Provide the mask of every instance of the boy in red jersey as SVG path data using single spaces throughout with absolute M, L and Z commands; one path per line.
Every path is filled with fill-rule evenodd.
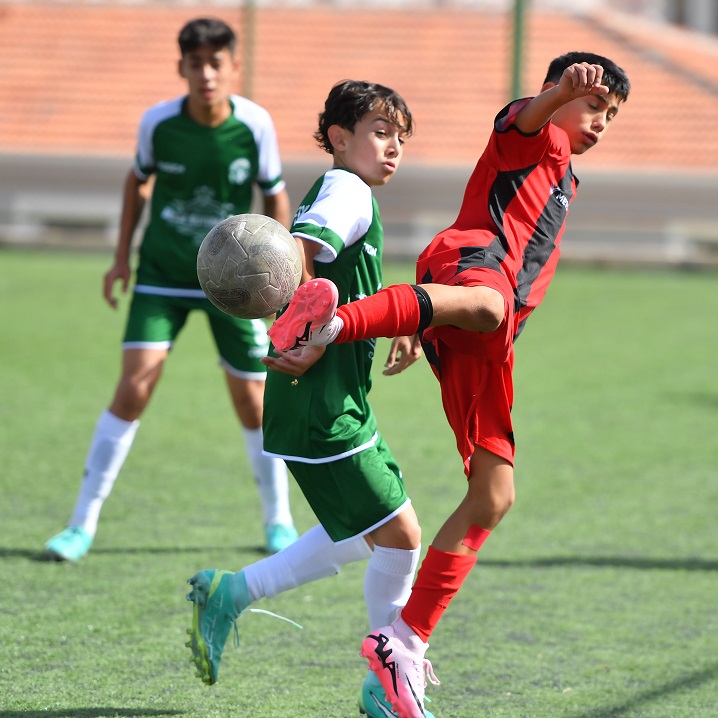
M 470 179 L 456 223 L 436 236 L 417 261 L 417 285 L 396 285 L 337 309 L 328 299 L 331 289 L 322 278 L 300 286 L 284 315 L 269 330 L 276 349 L 285 350 L 297 346 L 416 334 L 440 383 L 444 409 L 455 436 L 468 481 L 467 495 L 437 533 L 417 576 L 410 599 L 396 622 L 365 637 L 361 651 L 387 691 L 387 697 L 400 718 L 423 718 L 427 640 L 476 561 L 478 550 L 514 503 L 514 439 L 512 422 L 514 343 L 533 309 L 539 305 L 554 274 L 567 212 L 578 185 L 571 168 L 571 155 L 584 153 L 600 141 L 631 90 L 625 72 L 608 59 L 591 53 L 572 52 L 551 61 L 540 95 L 511 103 L 497 115 L 489 142 Z

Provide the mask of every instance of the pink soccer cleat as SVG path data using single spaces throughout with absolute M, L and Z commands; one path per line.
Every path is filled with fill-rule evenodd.
M 373 632 L 363 640 L 360 652 L 362 656 L 368 659 L 369 667 L 379 679 L 386 693 L 386 698 L 399 718 L 427 718 L 424 703 L 425 690 L 427 679 L 435 685 L 439 684 L 429 661 L 424 658 L 425 651 L 428 646 L 417 639 L 415 647 L 407 645 L 396 636 L 393 628 L 389 626 Z
M 285 312 L 273 323 L 268 332 L 270 338 L 277 351 L 286 351 L 307 345 L 326 345 L 332 342 L 340 330 L 331 324 L 336 315 L 338 300 L 338 291 L 333 282 L 324 278 L 315 278 L 301 285 L 293 295 Z

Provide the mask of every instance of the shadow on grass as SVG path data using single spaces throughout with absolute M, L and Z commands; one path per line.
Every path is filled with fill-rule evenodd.
M 712 394 L 709 392 L 696 392 L 692 393 L 681 394 L 669 393 L 664 393 L 664 395 L 673 401 L 679 401 L 684 404 L 687 404 L 715 409 L 718 409 L 718 394 Z
M 203 547 L 139 547 L 109 548 L 93 548 L 91 552 L 93 555 L 112 554 L 130 555 L 147 554 L 191 554 L 226 551 L 229 547 L 215 547 L 205 546 Z M 11 558 L 24 558 L 31 561 L 46 563 L 68 563 L 66 562 L 58 562 L 48 556 L 44 550 L 40 550 L 20 548 L 8 548 L 0 547 L 0 560 Z M 268 556 L 263 546 L 255 546 L 253 547 L 233 547 L 239 551 L 255 553 L 262 557 Z M 0 718 L 4 718 L 2 712 L 0 712 Z
M 670 559 L 659 559 L 635 557 L 603 556 L 573 556 L 569 557 L 551 557 L 521 560 L 480 560 L 481 566 L 489 567 L 522 568 L 545 568 L 575 566 L 584 566 L 600 568 L 619 568 L 652 570 L 718 571 L 718 560 L 694 558 Z
M 672 693 L 689 691 L 718 678 L 718 663 L 714 663 L 711 667 L 681 676 L 657 688 L 639 691 L 626 702 L 612 706 L 592 709 L 587 712 L 576 713 L 574 718 L 620 718 L 625 715 L 636 715 L 635 711 L 643 705 L 657 701 Z
M 154 716 L 171 716 L 182 715 L 185 711 L 173 710 L 165 710 L 146 708 L 129 709 L 131 708 L 99 707 L 97 708 L 73 708 L 46 710 L 18 710 L 6 711 L 0 710 L 0 718 L 112 718 L 116 716 L 127 718 Z
M 654 570 L 718 571 L 718 560 L 695 558 L 667 559 L 612 556 L 559 556 L 532 559 L 510 560 L 481 560 L 481 565 L 487 567 L 516 568 L 545 568 L 575 566 L 583 566 L 601 568 L 617 568 Z M 148 554 L 189 554 L 226 551 L 229 547 L 152 547 L 96 548 L 91 551 L 92 555 L 114 554 L 129 555 Z M 55 563 L 44 551 L 16 548 L 0 548 L 0 560 L 7 558 L 25 558 L 32 561 Z M 264 557 L 268 554 L 262 546 L 253 547 L 235 547 L 237 551 L 252 552 Z M 0 718 L 4 717 L 0 711 Z

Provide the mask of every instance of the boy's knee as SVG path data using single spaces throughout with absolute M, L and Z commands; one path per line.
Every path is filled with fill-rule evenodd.
M 482 304 L 479 310 L 479 320 L 484 328 L 480 331 L 491 332 L 499 328 L 505 316 L 506 310 L 504 297 L 496 290 L 489 288 L 485 288 L 486 290 L 482 299 Z
M 515 491 L 512 486 L 512 490 L 503 498 L 503 504 L 501 508 L 502 513 L 502 517 L 505 516 L 512 507 L 515 501 Z
M 473 331 L 488 333 L 495 331 L 502 324 L 506 311 L 506 305 L 503 295 L 495 289 L 485 286 L 469 287 L 472 293 L 471 299 L 461 309 L 466 315 L 464 328 Z

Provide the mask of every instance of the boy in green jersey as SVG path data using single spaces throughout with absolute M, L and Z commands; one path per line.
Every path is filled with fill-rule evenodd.
M 364 588 L 370 626 L 381 626 L 406 603 L 420 552 L 420 528 L 397 465 L 381 435 L 368 400 L 375 340 L 367 342 L 271 353 L 263 362 L 270 368 L 265 395 L 264 428 L 265 454 L 285 460 L 320 522 L 284 551 L 235 572 L 202 570 L 188 581 L 194 587 L 187 598 L 195 603 L 190 643 L 201 679 L 215 684 L 224 645 L 235 618 L 253 602 L 338 572 L 347 562 L 368 559 Z M 372 187 L 385 185 L 399 168 L 405 139 L 413 130 L 412 117 L 404 100 L 392 89 L 373 83 L 345 81 L 331 89 L 315 135 L 320 147 L 333 156 L 333 167 L 317 180 L 298 208 L 291 230 L 304 256 L 304 281 L 317 277 L 332 278 L 342 304 L 376 293 L 382 286 L 383 229 Z M 392 715 L 379 681 L 369 672 L 362 689 L 359 709 L 373 718 Z M 393 341 L 385 374 L 397 373 L 420 357 L 420 348 L 415 338 L 399 337 Z
M 263 506 L 266 549 L 271 553 L 282 549 L 296 538 L 288 501 L 288 476 L 283 461 L 263 455 L 262 411 L 266 369 L 261 362 L 268 348 L 265 323 L 232 318 L 217 310 L 203 294 L 196 275 L 197 250 L 207 232 L 219 221 L 251 209 L 253 187 L 256 183 L 264 195 L 263 212 L 288 227 L 290 218 L 289 201 L 282 176 L 276 134 L 269 113 L 254 103 L 230 92 L 240 66 L 235 54 L 236 36 L 232 29 L 221 20 L 200 18 L 188 22 L 179 33 L 179 73 L 187 82 L 188 92 L 184 96 L 153 106 L 141 118 L 135 164 L 126 177 L 119 236 L 114 263 L 104 278 L 104 298 L 115 309 L 114 285 L 118 280 L 126 293 L 131 278 L 130 259 L 131 241 L 142 212 L 149 181 L 153 179 L 149 222 L 143 237 L 135 285 L 123 343 L 122 373 L 111 404 L 99 418 L 87 457 L 84 477 L 68 527 L 45 544 L 48 555 L 57 560 L 79 560 L 89 549 L 97 529 L 99 514 L 131 447 L 142 414 L 150 400 L 167 357 L 190 312 L 197 309 L 207 314 L 235 410 L 243 427 L 248 454 Z

